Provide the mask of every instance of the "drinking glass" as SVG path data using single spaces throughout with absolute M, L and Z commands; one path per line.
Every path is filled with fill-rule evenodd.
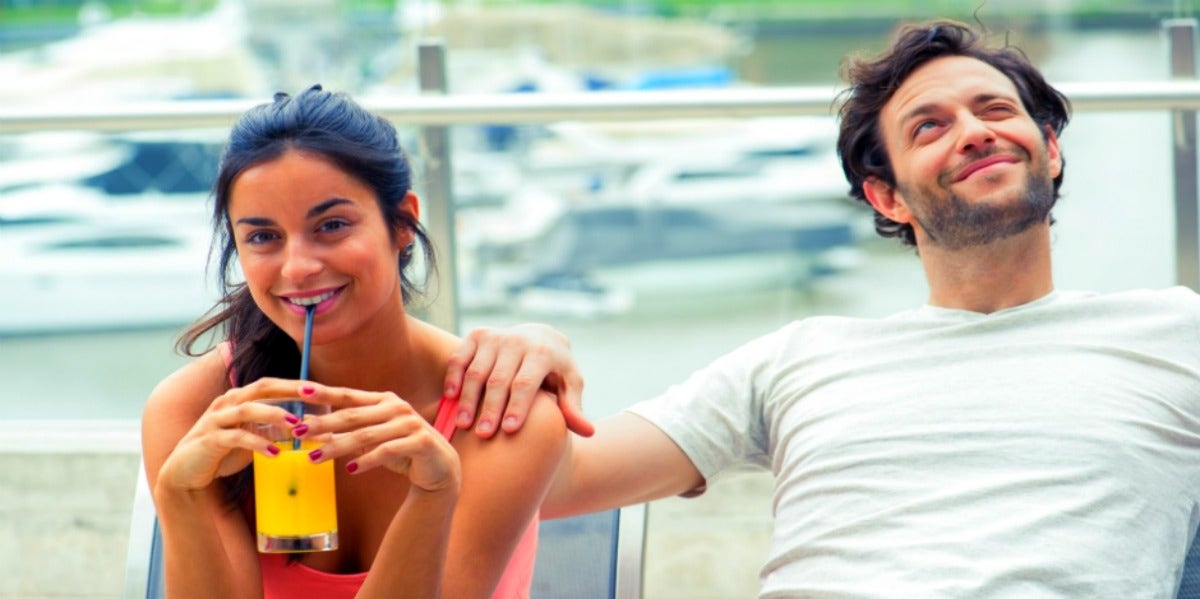
M 330 460 L 319 464 L 312 463 L 307 455 L 324 444 L 318 440 L 295 440 L 289 430 L 270 425 L 255 426 L 255 432 L 272 441 L 280 451 L 274 457 L 255 452 L 253 458 L 254 488 L 258 552 L 279 553 L 329 551 L 337 548 L 338 542 L 334 463 Z M 330 407 L 293 401 L 280 403 L 286 407 L 300 405 L 307 414 L 327 414 Z

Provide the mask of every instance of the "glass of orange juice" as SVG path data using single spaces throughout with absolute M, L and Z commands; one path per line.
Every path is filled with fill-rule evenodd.
M 296 441 L 288 430 L 272 426 L 258 426 L 256 432 L 270 439 L 280 451 L 276 456 L 266 456 L 256 452 L 253 457 L 254 488 L 258 552 L 266 553 L 285 553 L 335 550 L 338 544 L 334 463 L 333 459 L 316 465 L 311 462 L 307 454 L 323 444 L 319 441 L 310 440 Z M 329 406 L 303 404 L 304 412 L 310 414 L 328 413 Z

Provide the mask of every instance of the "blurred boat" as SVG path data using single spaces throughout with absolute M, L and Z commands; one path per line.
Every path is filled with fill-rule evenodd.
M 72 331 L 180 326 L 202 315 L 217 299 L 205 286 L 210 229 L 207 202 L 209 184 L 219 147 L 205 134 L 171 134 L 103 136 L 22 136 L 11 158 L 0 164 L 0 268 L 0 335 L 36 334 Z
M 834 148 L 836 132 L 830 119 L 788 118 L 627 125 L 623 126 L 568 124 L 553 127 L 543 147 L 533 149 L 526 173 L 530 185 L 511 196 L 508 205 L 493 211 L 460 213 L 460 230 L 471 231 L 460 246 L 466 261 L 463 296 L 471 307 L 510 305 L 545 314 L 599 314 L 631 309 L 634 298 L 649 294 L 682 292 L 721 278 L 728 285 L 801 285 L 855 265 L 858 238 L 872 226 L 869 212 L 849 199 Z

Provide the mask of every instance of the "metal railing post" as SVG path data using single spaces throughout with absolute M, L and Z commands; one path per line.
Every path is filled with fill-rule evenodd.
M 438 261 L 437 293 L 426 313 L 426 321 L 456 334 L 459 333 L 459 320 L 454 231 L 455 214 L 453 202 L 451 148 L 449 127 L 445 125 L 422 125 L 419 129 L 420 154 L 423 158 L 424 186 L 420 204 L 423 220 Z M 444 44 L 439 41 L 423 41 L 418 46 L 419 84 L 423 95 L 446 95 L 447 86 Z
M 1174 186 L 1177 283 L 1200 291 L 1200 214 L 1197 209 L 1200 196 L 1197 173 L 1197 132 L 1196 111 L 1175 109 L 1171 111 L 1174 167 Z M 1171 75 L 1172 79 L 1196 80 L 1196 42 L 1197 20 L 1191 18 L 1165 19 L 1163 25 L 1168 37 Z

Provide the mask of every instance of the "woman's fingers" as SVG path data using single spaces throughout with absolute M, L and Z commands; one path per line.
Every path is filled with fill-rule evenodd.
M 164 463 L 160 471 L 160 483 L 179 489 L 198 490 L 208 487 L 215 479 L 231 475 L 245 468 L 250 463 L 252 451 L 268 456 L 276 455 L 278 451 L 270 441 L 244 428 L 220 428 L 185 436 Z
M 286 410 L 282 405 L 262 402 L 233 403 L 222 409 L 210 410 L 207 416 L 213 426 L 217 428 L 230 428 L 256 424 L 272 425 L 282 428 L 289 428 L 293 425 L 299 423 L 299 419 Z
M 422 427 L 417 432 L 381 443 L 345 464 L 350 473 L 364 472 L 381 466 L 408 477 L 412 485 L 427 491 L 439 491 L 451 488 L 457 489 L 461 482 L 461 471 L 457 453 L 445 438 L 430 427 Z

